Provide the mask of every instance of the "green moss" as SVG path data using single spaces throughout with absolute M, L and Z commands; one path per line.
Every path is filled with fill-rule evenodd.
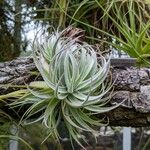
M 0 119 L 0 135 L 6 135 L 10 134 L 10 128 L 12 124 L 11 123 L 6 121 L 7 120 Z M 8 147 L 9 141 L 10 140 L 5 138 L 6 139 L 1 138 L 3 139 L 0 139 L 0 149 L 3 150 L 7 149 Z

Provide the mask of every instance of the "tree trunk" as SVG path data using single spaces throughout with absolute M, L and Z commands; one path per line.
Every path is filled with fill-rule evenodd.
M 150 72 L 150 68 L 138 68 L 130 66 L 130 65 L 135 63 L 134 62 L 128 61 L 132 64 L 126 64 L 129 66 L 125 68 L 125 64 L 121 65 L 120 64 L 122 63 L 118 63 L 119 65 L 115 66 L 117 65 L 113 62 L 120 61 L 122 60 L 112 60 L 111 62 L 113 66 L 111 68 L 112 78 L 115 82 L 113 86 L 113 93 L 110 101 L 110 105 L 121 103 L 119 107 L 109 112 L 103 114 L 99 114 L 98 117 L 100 118 L 104 118 L 104 122 L 107 122 L 109 119 L 109 125 L 112 126 L 130 126 L 134 127 L 149 126 L 150 124 Z M 10 83 L 20 85 L 25 83 L 29 83 L 34 80 L 41 80 L 41 76 L 37 77 L 37 75 L 31 74 L 31 70 L 32 72 L 37 70 L 33 62 L 32 58 L 19 58 L 10 62 L 0 63 L 0 84 L 6 84 Z M 0 93 L 3 94 L 7 93 L 14 90 L 14 88 L 8 87 L 4 87 L 0 86 Z M 0 105 L 0 109 L 7 112 L 9 115 L 15 118 L 16 117 L 15 114 L 10 113 L 6 106 Z M 25 107 L 22 111 L 22 113 L 25 112 Z
M 16 0 L 15 3 L 15 18 L 14 33 L 14 57 L 18 57 L 20 53 L 21 49 L 21 38 L 22 40 L 21 35 L 21 30 L 22 18 L 21 11 L 22 13 L 22 8 L 21 3 L 22 5 L 22 0 Z

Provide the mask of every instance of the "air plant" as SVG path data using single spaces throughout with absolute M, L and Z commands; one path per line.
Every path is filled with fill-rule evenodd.
M 109 14 L 104 9 L 104 12 L 113 22 L 115 26 L 116 30 L 119 34 L 118 36 L 115 32 L 113 33 L 114 37 L 114 39 L 119 43 L 112 43 L 113 46 L 119 50 L 122 50 L 130 56 L 130 57 L 135 58 L 136 58 L 137 62 L 137 64 L 141 66 L 141 65 L 148 66 L 150 65 L 149 56 L 150 58 L 150 45 L 149 34 L 150 22 L 143 17 L 144 13 L 147 11 L 143 12 L 144 11 L 140 5 L 140 1 L 139 3 L 135 1 L 128 1 L 124 4 L 123 1 L 121 4 L 116 2 L 112 5 L 114 5 L 113 9 L 112 9 L 117 18 L 116 20 Z M 124 9 L 124 5 L 128 8 L 126 9 Z M 97 0 L 96 0 L 100 7 L 101 7 Z
M 66 31 L 59 32 L 57 31 L 51 34 L 48 39 L 46 38 L 43 40 L 35 40 L 33 47 L 33 56 L 35 64 L 39 71 L 44 81 L 34 81 L 27 85 L 27 89 L 16 91 L 4 96 L 7 97 L 17 97 L 18 99 L 10 105 L 13 106 L 21 106 L 25 104 L 30 104 L 29 108 L 24 114 L 21 120 L 27 123 L 33 123 L 41 121 L 48 129 L 50 133 L 49 133 L 48 137 L 51 136 L 57 140 L 61 139 L 60 134 L 58 131 L 58 126 L 60 122 L 63 122 L 69 133 L 71 139 L 73 138 L 78 144 L 82 145 L 78 138 L 80 135 L 80 131 L 85 131 L 90 132 L 94 135 L 98 133 L 97 128 L 103 125 L 101 120 L 97 119 L 94 114 L 104 113 L 109 111 L 117 107 L 117 105 L 113 106 L 105 106 L 110 99 L 110 95 L 106 97 L 106 93 L 110 90 L 112 86 L 112 82 L 106 83 L 105 80 L 108 74 L 110 65 L 109 58 L 107 61 L 102 55 L 100 65 L 97 60 L 97 56 L 94 48 L 90 45 L 84 42 L 77 43 L 77 38 L 73 38 L 72 35 L 69 37 L 64 37 L 63 34 Z M 1 95 L 0 99 L 3 97 Z
M 105 52 L 106 52 L 113 47 L 117 50 L 125 53 L 131 57 L 136 58 L 137 66 L 150 66 L 150 43 L 149 36 L 150 38 L 149 31 L 150 27 L 149 14 L 149 2 L 145 0 L 121 0 L 103 1 L 93 0 L 95 1 L 86 0 L 81 2 L 75 10 L 73 15 L 64 11 L 67 17 L 71 19 L 71 23 L 75 22 L 76 24 L 79 23 L 85 29 L 88 31 L 90 36 L 85 36 L 93 42 L 98 41 L 101 47 L 103 46 Z M 62 6 L 58 4 L 61 10 L 63 11 Z M 92 16 L 92 19 L 89 17 Z M 93 13 L 93 15 L 90 14 Z

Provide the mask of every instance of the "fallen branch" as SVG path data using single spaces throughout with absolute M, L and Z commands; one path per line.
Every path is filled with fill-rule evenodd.
M 116 104 L 121 102 L 124 101 L 118 108 L 109 112 L 104 114 L 101 114 L 97 117 L 103 118 L 105 117 L 106 121 L 109 117 L 109 124 L 112 126 L 133 126 L 131 127 L 149 126 L 150 124 L 150 102 L 149 104 L 150 96 L 150 68 L 138 68 L 130 66 L 126 67 L 121 65 L 118 66 L 114 65 L 111 70 L 113 79 L 114 80 L 116 80 L 114 86 L 113 85 L 114 91 L 113 96 L 111 99 L 110 104 Z M 0 85 L 5 84 L 22 85 L 25 83 L 29 83 L 32 81 L 41 79 L 42 78 L 33 72 L 37 71 L 37 70 L 33 62 L 32 58 L 18 58 L 18 59 L 8 62 L 0 63 Z M 18 118 L 18 116 L 9 109 L 8 106 L 0 105 L 0 108 L 11 116 Z M 16 89 L 8 85 L 8 87 L 5 87 L 1 86 L 0 89 L 0 93 L 3 94 L 8 93 Z M 19 113 L 20 116 L 25 112 L 26 108 L 23 108 Z M 113 66 L 113 61 L 112 64 Z

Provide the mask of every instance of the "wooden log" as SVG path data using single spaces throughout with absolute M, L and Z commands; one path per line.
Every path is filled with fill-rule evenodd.
M 114 90 L 112 95 L 113 95 L 110 101 L 110 105 L 118 104 L 119 103 L 123 101 L 124 101 L 119 107 L 107 113 L 98 115 L 99 118 L 104 118 L 104 122 L 107 122 L 109 119 L 109 125 L 114 126 L 130 126 L 134 127 L 149 126 L 150 124 L 150 68 L 141 68 L 133 67 L 134 61 L 129 65 L 125 66 L 125 64 L 121 65 L 114 65 L 112 60 L 111 62 L 112 66 L 111 69 L 112 77 L 115 82 L 113 86 Z M 34 74 L 33 72 L 37 70 L 32 58 L 27 57 L 25 58 L 19 58 L 15 60 L 8 62 L 0 63 L 0 84 L 12 84 L 21 85 L 25 83 L 29 83 L 35 80 L 39 80 L 43 79 L 41 77 Z M 18 116 L 10 110 L 7 106 L 0 105 L 0 108 L 14 118 Z M 0 86 L 0 94 L 10 93 L 8 92 L 15 90 L 15 88 L 8 87 L 4 87 Z M 25 112 L 26 108 L 24 108 L 19 115 L 21 115 Z M 120 64 L 119 61 L 118 64 Z

